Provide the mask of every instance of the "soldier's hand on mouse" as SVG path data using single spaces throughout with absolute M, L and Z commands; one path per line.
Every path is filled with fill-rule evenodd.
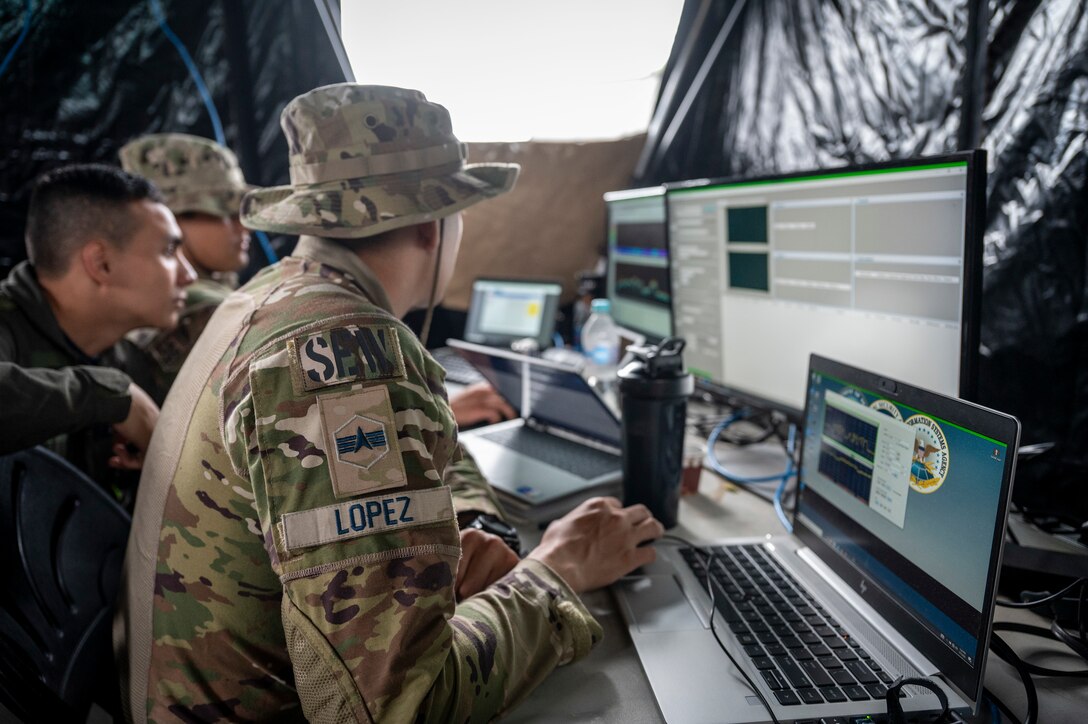
M 664 528 L 643 505 L 624 507 L 616 498 L 604 497 L 587 500 L 565 516 L 550 524 L 540 543 L 528 556 L 544 562 L 564 579 L 573 590 L 578 593 L 608 585 L 638 567 L 653 562 L 657 556 L 653 546 L 639 546 L 644 542 L 656 540 L 664 534 Z

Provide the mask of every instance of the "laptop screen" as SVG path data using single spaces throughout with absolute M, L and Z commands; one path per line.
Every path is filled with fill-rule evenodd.
M 484 376 L 519 415 L 551 427 L 568 431 L 617 448 L 621 446 L 620 425 L 616 417 L 578 372 L 539 358 L 529 357 L 506 351 L 492 350 L 451 340 L 451 345 Z M 529 369 L 529 385 L 527 391 L 524 387 L 526 365 Z
M 555 327 L 555 319 L 562 287 L 557 282 L 504 279 L 476 279 L 473 284 L 472 296 L 464 336 L 467 341 L 488 345 L 503 346 L 522 338 L 535 338 L 541 348 L 550 346 Z
M 809 543 L 806 532 L 820 540 L 813 549 L 930 660 L 972 701 L 977 701 L 981 683 L 981 663 L 988 641 L 998 563 L 1019 428 L 1014 418 L 813 356 L 809 373 L 797 510 L 798 534 Z

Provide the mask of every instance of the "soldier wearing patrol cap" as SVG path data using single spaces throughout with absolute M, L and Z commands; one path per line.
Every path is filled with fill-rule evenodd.
M 242 220 L 248 227 L 302 235 L 294 254 L 258 275 L 224 302 L 183 366 L 148 455 L 127 553 L 125 583 L 117 629 L 128 714 L 137 721 L 175 719 L 366 721 L 488 721 L 517 703 L 554 667 L 585 656 L 602 631 L 577 596 L 654 559 L 653 548 L 637 546 L 664 532 L 643 506 L 624 508 L 614 499 L 593 499 L 550 526 L 540 545 L 522 560 L 487 532 L 458 528 L 458 513 L 498 513 L 490 490 L 460 444 L 444 388 L 444 372 L 399 318 L 413 307 L 433 307 L 448 282 L 461 238 L 461 210 L 511 189 L 519 167 L 505 164 L 465 164 L 465 148 L 452 133 L 448 111 L 414 90 L 343 83 L 316 89 L 289 102 L 281 118 L 290 148 L 291 186 L 250 192 L 242 204 Z
M 197 279 L 186 291 L 186 307 L 174 330 L 145 330 L 132 338 L 151 357 L 156 383 L 152 395 L 161 403 L 183 362 L 216 308 L 237 286 L 236 273 L 248 263 L 249 233 L 240 223 L 239 210 L 242 198 L 249 189 L 234 152 L 211 140 L 181 132 L 143 135 L 122 146 L 119 155 L 123 168 L 152 180 L 162 193 L 166 204 L 175 215 L 183 237 L 181 252 L 197 272 Z

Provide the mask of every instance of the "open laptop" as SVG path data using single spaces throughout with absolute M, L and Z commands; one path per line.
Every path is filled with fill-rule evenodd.
M 976 711 L 981 697 L 1001 552 L 1019 434 L 1016 418 L 813 355 L 810 361 L 793 535 L 712 542 L 710 562 L 695 549 L 658 545 L 658 561 L 613 586 L 633 640 L 664 717 L 670 722 L 770 722 L 763 705 L 722 651 L 727 648 L 759 688 L 780 722 L 855 721 L 855 717 L 886 712 L 883 687 L 901 676 L 931 677 L 945 690 L 954 709 Z M 904 687 L 904 712 L 939 711 L 938 699 L 922 687 Z M 708 568 L 714 591 L 714 624 L 721 646 L 709 626 Z
M 537 280 L 494 278 L 477 278 L 473 283 L 470 303 L 464 335 L 466 341 L 489 346 L 507 348 L 515 341 L 527 338 L 535 339 L 538 349 L 544 349 L 551 345 L 556 326 L 556 315 L 562 290 L 561 284 L 552 280 Z M 472 384 L 483 379 L 475 369 L 449 347 L 432 350 L 432 355 L 447 370 L 447 380 L 461 384 Z
M 619 493 L 621 474 L 621 436 L 619 420 L 576 370 L 542 359 L 450 339 L 450 344 L 493 385 L 519 415 L 515 419 L 459 433 L 459 437 L 495 490 L 508 514 L 527 522 L 542 523 L 561 516 L 590 496 Z

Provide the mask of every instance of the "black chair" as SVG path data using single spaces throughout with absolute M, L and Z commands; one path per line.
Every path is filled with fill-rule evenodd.
M 94 701 L 109 714 L 119 719 L 120 696 L 111 643 L 112 620 L 131 517 L 98 485 L 64 459 L 41 447 L 0 456 L 0 692 L 0 709 L 25 721 L 84 721 Z

